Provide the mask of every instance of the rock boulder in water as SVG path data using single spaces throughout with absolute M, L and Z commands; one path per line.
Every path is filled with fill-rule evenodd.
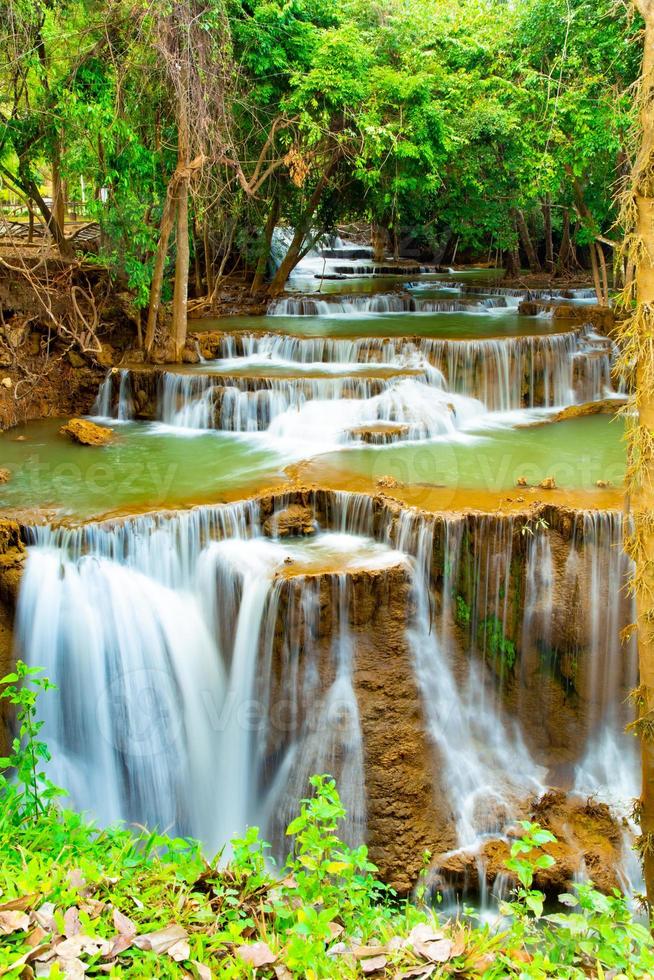
M 101 426 L 87 420 L 77 418 L 71 420 L 59 430 L 60 434 L 68 436 L 72 441 L 85 446 L 102 446 L 106 445 L 112 441 L 114 436 L 113 430 L 109 428 Z
M 286 537 L 296 535 L 310 535 L 316 532 L 316 524 L 312 509 L 298 504 L 291 504 L 290 506 L 274 514 L 264 522 L 264 534 L 273 537 Z
M 11 471 L 7 469 L 0 468 L 0 485 L 6 483 L 10 480 L 11 476 Z
M 551 790 L 529 808 L 528 817 L 553 833 L 557 839 L 555 843 L 545 845 L 544 850 L 555 859 L 555 864 L 548 868 L 536 870 L 533 886 L 553 898 L 568 890 L 581 867 L 585 867 L 597 888 L 606 893 L 619 886 L 619 871 L 623 858 L 622 828 L 607 805 L 591 799 L 583 800 L 558 790 Z M 485 840 L 480 849 L 462 849 L 436 858 L 432 866 L 432 886 L 438 891 L 449 885 L 461 891 L 467 888 L 479 887 L 480 854 L 489 885 L 507 875 L 506 862 L 510 855 L 510 840 L 521 834 L 521 830 L 512 826 L 506 826 L 501 836 Z M 510 872 L 507 877 L 513 886 L 518 883 Z

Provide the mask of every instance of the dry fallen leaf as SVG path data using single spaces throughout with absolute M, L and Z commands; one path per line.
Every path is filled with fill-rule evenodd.
M 114 926 L 120 935 L 127 937 L 134 937 L 137 933 L 137 928 L 133 921 L 123 914 L 118 909 L 114 908 L 112 917 Z
M 465 952 L 466 946 L 466 934 L 464 930 L 460 929 L 454 938 L 451 956 L 453 958 L 460 956 Z
M 168 949 L 168 955 L 176 962 L 181 962 L 189 959 L 190 955 L 190 950 L 189 943 L 184 939 L 178 941 Z
M 16 910 L 8 910 L 4 911 L 0 911 L 0 935 L 9 935 L 17 931 L 26 931 L 30 923 L 30 918 L 24 911 Z
M 78 935 L 81 931 L 81 925 L 78 907 L 74 906 L 68 908 L 64 914 L 64 935 L 68 938 Z
M 77 958 L 82 954 L 95 955 L 99 953 L 105 955 L 111 950 L 112 941 L 98 937 L 92 937 L 82 934 L 78 934 L 59 943 L 53 948 L 58 959 L 65 960 Z M 45 957 L 38 956 L 37 959 L 41 960 Z
M 54 917 L 55 905 L 51 902 L 47 902 L 42 905 L 36 911 L 32 913 L 32 919 L 45 930 L 50 933 L 56 933 L 58 931 Z
M 236 955 L 244 962 L 256 968 L 276 963 L 277 957 L 266 943 L 262 942 L 241 946 L 236 949 Z
M 191 963 L 196 973 L 199 980 L 213 980 L 212 973 L 210 969 L 206 965 L 194 960 L 190 960 Z
M 358 959 L 362 959 L 368 957 L 382 955 L 389 952 L 388 946 L 376 945 L 370 945 L 366 946 L 362 946 L 356 947 L 351 950 L 354 956 Z
M 425 923 L 422 923 L 415 926 L 411 931 L 408 938 L 411 944 L 436 941 L 444 938 L 444 933 Z
M 327 950 L 327 955 L 331 957 L 340 955 L 349 954 L 351 953 L 351 948 L 347 943 L 343 942 L 336 943 Z
M 441 963 L 447 962 L 452 957 L 453 943 L 448 939 L 442 939 L 431 942 L 421 943 L 414 944 L 414 950 L 432 962 Z
M 361 960 L 361 967 L 364 974 L 370 974 L 385 968 L 388 961 L 386 957 L 382 955 L 370 958 Z
M 187 939 L 188 935 L 185 929 L 176 923 L 172 923 L 162 929 L 135 937 L 132 941 L 132 944 L 143 950 L 151 950 L 159 954 L 165 953 L 179 941 Z
M 112 944 L 110 949 L 106 956 L 109 959 L 114 959 L 129 948 L 132 944 L 135 937 L 123 934 L 119 934 L 112 940 Z
M 5 902 L 0 904 L 0 912 L 7 911 L 25 911 L 36 903 L 41 896 L 37 893 L 23 896 Z
M 86 880 L 81 870 L 79 869 L 70 869 L 66 875 L 66 879 L 69 885 L 73 888 L 79 889 L 86 885 Z
M 328 926 L 332 939 L 340 937 L 345 931 L 343 926 L 337 923 L 333 922 L 329 922 Z
M 36 925 L 29 934 L 26 940 L 27 945 L 33 948 L 40 946 L 49 934 L 40 926 Z
M 417 980 L 427 979 L 432 976 L 436 969 L 436 965 L 424 965 L 422 966 L 403 971 L 395 975 L 395 980 L 412 980 L 413 977 Z
M 477 956 L 466 961 L 466 968 L 470 971 L 476 972 L 482 975 L 495 961 L 495 957 L 490 953 Z
M 10 973 L 13 971 L 18 969 L 28 963 L 34 961 L 39 954 L 44 952 L 48 949 L 52 949 L 51 944 L 44 944 L 42 945 L 30 950 L 24 954 L 18 959 L 4 969 L 3 973 Z
M 293 976 L 289 969 L 283 964 L 275 965 L 274 969 L 276 980 L 293 980 Z
M 105 902 L 89 898 L 87 898 L 80 902 L 79 907 L 80 911 L 85 913 L 91 919 L 97 918 L 104 910 L 106 906 Z
M 36 977 L 41 977 L 46 978 L 50 976 L 52 967 L 55 963 L 58 967 L 61 975 L 68 980 L 84 980 L 86 973 L 86 965 L 80 960 L 74 957 L 70 959 L 61 959 L 57 956 L 53 960 L 47 963 L 38 963 L 35 970 Z

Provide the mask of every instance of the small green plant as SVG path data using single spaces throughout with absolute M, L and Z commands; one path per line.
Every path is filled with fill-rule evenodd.
M 521 528 L 521 532 L 522 536 L 527 536 L 532 537 L 539 531 L 544 531 L 549 529 L 549 523 L 542 517 L 538 517 L 533 520 L 529 520 L 524 523 Z
M 42 764 L 48 762 L 51 758 L 47 745 L 38 737 L 44 722 L 37 720 L 37 700 L 41 693 L 56 689 L 48 678 L 36 676 L 41 673 L 41 668 L 31 668 L 19 659 L 16 664 L 15 671 L 0 679 L 0 698 L 8 700 L 15 708 L 18 733 L 12 742 L 10 755 L 0 758 L 0 794 L 4 818 L 19 823 L 26 819 L 38 820 L 53 800 L 66 794 L 63 790 L 55 786 L 41 769 Z
M 504 629 L 502 622 L 496 615 L 485 618 L 479 625 L 478 632 L 479 644 L 485 652 L 494 658 L 499 658 L 503 669 L 512 670 L 515 665 L 517 657 L 517 652 L 515 643 L 505 636 Z
M 464 598 L 460 594 L 456 596 L 456 605 L 455 618 L 458 625 L 464 627 L 469 627 L 471 620 L 471 611 L 470 607 L 466 602 Z
M 520 824 L 524 831 L 522 836 L 511 845 L 511 857 L 505 862 L 508 869 L 517 875 L 520 885 L 516 893 L 516 901 L 506 905 L 506 910 L 510 910 L 513 914 L 522 915 L 526 909 L 538 918 L 543 912 L 544 897 L 542 892 L 531 888 L 536 870 L 548 869 L 554 865 L 555 861 L 553 857 L 541 849 L 545 844 L 557 842 L 555 836 L 549 831 L 534 823 L 524 820 Z

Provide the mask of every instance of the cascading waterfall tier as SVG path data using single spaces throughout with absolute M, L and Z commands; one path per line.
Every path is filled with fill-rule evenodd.
M 354 314 L 417 313 L 441 313 L 474 311 L 478 313 L 480 309 L 497 308 L 506 308 L 507 304 L 504 297 L 489 297 L 465 300 L 457 300 L 450 298 L 425 299 L 407 294 L 391 293 L 368 295 L 318 298 L 314 296 L 300 296 L 279 298 L 271 302 L 267 311 L 268 316 L 332 316 Z
M 30 550 L 21 588 L 16 632 L 18 653 L 57 682 L 61 695 L 46 706 L 46 735 L 55 750 L 53 778 L 70 788 L 74 802 L 105 820 L 136 820 L 198 836 L 213 847 L 255 821 L 277 842 L 311 771 L 331 771 L 337 776 L 351 816 L 347 833 L 353 841 L 367 833 L 374 857 L 388 878 L 405 891 L 416 877 L 425 845 L 436 854 L 480 853 L 483 840 L 504 830 L 548 784 L 612 797 L 629 786 L 637 767 L 624 732 L 624 694 L 633 681 L 634 653 L 620 648 L 619 634 L 634 612 L 621 587 L 631 567 L 622 550 L 623 518 L 617 513 L 576 514 L 549 507 L 523 515 L 429 515 L 368 495 L 298 490 L 241 503 L 69 528 L 34 527 L 26 532 Z M 407 803 L 393 816 L 389 798 Z
M 328 422 L 322 441 L 346 441 L 353 438 L 352 429 L 382 421 L 406 425 L 405 438 L 425 438 L 452 433 L 487 412 L 562 406 L 604 399 L 613 393 L 611 378 L 613 351 L 610 343 L 586 328 L 556 335 L 457 341 L 428 338 L 301 338 L 271 334 L 220 335 L 211 348 L 216 359 L 204 363 L 198 373 L 132 371 L 108 372 L 94 412 L 114 418 L 152 417 L 175 427 L 243 432 L 270 431 L 274 435 L 302 437 L 303 432 L 320 433 L 324 421 Z M 292 374 L 287 377 L 266 374 L 266 369 Z M 365 375 L 360 369 L 361 365 L 370 366 Z M 375 368 L 386 373 L 375 378 Z

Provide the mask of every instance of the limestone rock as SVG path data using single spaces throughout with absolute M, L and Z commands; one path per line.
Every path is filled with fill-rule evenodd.
M 7 389 L 12 389 L 13 385 L 11 378 L 7 377 L 4 377 L 0 383 L 3 387 Z
M 528 486 L 528 482 L 526 478 L 523 476 L 521 476 L 517 478 L 516 482 L 516 486 L 521 487 L 526 487 Z
M 87 420 L 75 418 L 71 420 L 59 430 L 60 434 L 68 436 L 72 441 L 85 446 L 103 446 L 109 443 L 113 440 L 114 434 L 113 430 L 109 428 L 101 426 Z
M 372 444 L 388 444 L 406 438 L 410 430 L 409 425 L 404 423 L 388 424 L 390 423 L 379 423 L 366 425 L 358 426 L 349 430 L 350 434 L 365 443 Z
M 585 402 L 568 406 L 558 412 L 547 417 L 519 426 L 521 428 L 533 428 L 582 417 L 601 414 L 615 415 L 623 405 L 627 403 L 627 398 L 609 398 L 591 402 Z
M 310 535 L 315 533 L 316 527 L 313 511 L 308 507 L 293 503 L 289 507 L 274 514 L 264 522 L 264 534 L 273 537 L 286 537 L 296 535 Z
M 539 488 L 546 490 L 552 490 L 556 489 L 556 482 L 554 478 L 550 476 L 546 478 L 539 483 Z
M 376 480 L 376 485 L 378 488 L 391 489 L 399 488 L 401 485 L 399 481 L 393 477 L 387 475 L 381 477 Z
M 182 352 L 182 362 L 188 364 L 196 364 L 200 362 L 200 357 L 196 349 L 185 347 Z
M 6 483 L 10 480 L 11 476 L 11 471 L 7 469 L 0 468 L 0 485 Z
M 617 871 L 622 859 L 622 844 L 621 829 L 606 804 L 569 797 L 560 790 L 552 790 L 530 806 L 528 817 L 553 833 L 557 839 L 556 843 L 546 845 L 544 849 L 556 860 L 551 868 L 536 870 L 534 887 L 553 897 L 568 890 L 579 868 L 584 864 L 597 889 L 607 893 L 619 885 Z M 450 884 L 458 889 L 477 886 L 479 875 L 478 854 L 474 851 L 458 851 L 436 858 L 432 867 L 432 886 L 437 892 Z M 510 854 L 510 841 L 520 834 L 512 822 L 503 829 L 501 838 L 487 840 L 483 845 L 482 852 L 488 880 L 491 884 L 500 877 L 508 874 L 505 863 Z

